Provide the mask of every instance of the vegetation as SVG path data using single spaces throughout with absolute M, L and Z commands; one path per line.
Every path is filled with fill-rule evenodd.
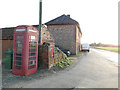
M 63 69 L 68 67 L 74 62 L 70 59 L 68 59 L 67 55 L 62 52 L 59 48 L 55 48 L 55 59 L 56 63 L 55 63 L 54 67 L 59 67 Z
M 97 49 L 101 49 L 111 51 L 120 53 L 120 48 L 116 47 L 93 47 Z
M 91 43 L 90 46 L 103 47 L 119 47 L 119 45 L 106 44 L 100 43 Z
M 73 63 L 72 60 L 68 59 L 66 59 L 60 62 L 53 66 L 56 67 L 56 66 L 62 68 L 63 68 L 63 69 L 68 67 Z

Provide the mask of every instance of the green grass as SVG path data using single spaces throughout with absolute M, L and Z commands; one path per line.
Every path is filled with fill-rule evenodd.
M 93 47 L 97 49 L 101 49 L 111 51 L 120 53 L 120 48 L 116 47 Z

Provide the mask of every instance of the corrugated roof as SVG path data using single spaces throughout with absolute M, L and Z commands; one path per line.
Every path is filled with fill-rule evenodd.
M 45 23 L 45 25 L 58 25 L 61 24 L 59 25 L 64 24 L 79 24 L 77 21 L 71 18 L 69 17 L 71 16 L 68 16 L 64 14 L 52 20 Z

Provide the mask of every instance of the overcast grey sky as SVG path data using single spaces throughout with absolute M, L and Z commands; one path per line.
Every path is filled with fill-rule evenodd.
M 72 18 L 79 22 L 83 34 L 82 37 L 82 43 L 88 42 L 87 43 L 97 42 L 112 44 L 117 44 L 118 40 L 118 1 L 120 0 L 42 0 L 43 4 L 42 13 L 42 23 L 44 23 L 57 17 L 62 15 L 63 14 L 70 14 L 71 18 Z M 19 25 L 35 25 L 39 23 L 39 0 L 0 0 L 0 28 L 7 27 L 11 27 Z

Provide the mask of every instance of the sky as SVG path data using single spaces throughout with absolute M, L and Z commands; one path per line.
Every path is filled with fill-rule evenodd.
M 79 22 L 82 33 L 82 37 L 81 42 L 84 43 L 95 43 L 93 42 L 99 43 L 112 44 L 117 45 L 118 43 L 118 1 L 120 0 L 42 0 L 42 22 L 43 24 L 55 18 L 64 14 L 70 14 L 70 17 L 74 19 Z M 9 27 L 14 27 L 20 25 L 35 25 L 39 24 L 39 0 L 0 0 L 0 28 Z

